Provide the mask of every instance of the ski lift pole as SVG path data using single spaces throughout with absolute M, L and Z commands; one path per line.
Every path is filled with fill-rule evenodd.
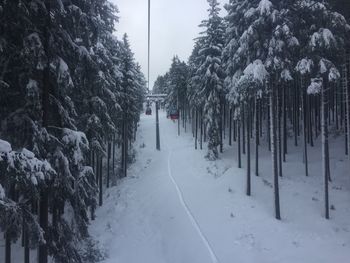
M 156 104 L 156 148 L 159 152 L 160 150 L 160 140 L 159 125 L 159 114 L 158 116 L 159 103 L 157 99 Z
M 177 112 L 178 116 L 177 121 L 178 119 L 178 136 L 180 136 L 180 116 L 179 101 L 179 91 L 177 88 Z

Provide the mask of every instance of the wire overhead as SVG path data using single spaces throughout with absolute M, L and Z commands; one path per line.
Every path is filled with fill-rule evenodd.
M 150 4 L 151 6 L 150 0 L 148 0 L 148 81 L 147 79 L 148 85 L 148 91 L 150 91 L 150 29 L 151 31 L 150 17 L 151 13 L 150 12 Z

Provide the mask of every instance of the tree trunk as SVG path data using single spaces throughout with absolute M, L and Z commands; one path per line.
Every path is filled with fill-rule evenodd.
M 202 108 L 200 111 L 200 148 L 202 151 L 203 147 L 203 115 L 202 117 L 203 113 Z
M 241 119 L 239 119 L 237 120 L 238 126 L 237 130 L 238 140 L 238 168 L 241 168 L 242 167 L 241 160 Z M 241 118 L 241 117 L 242 116 L 238 117 Z
M 107 145 L 108 150 L 107 157 L 107 185 L 106 185 L 108 189 L 110 185 L 110 165 L 111 149 L 111 144 L 108 140 L 107 144 L 108 146 Z
M 256 95 L 255 102 L 255 175 L 258 176 L 259 176 L 259 125 L 258 102 L 259 102 L 257 97 Z
M 113 137 L 112 148 L 113 146 L 112 151 L 113 149 L 112 156 L 112 174 L 114 179 L 115 177 L 115 134 L 113 134 Z
M 281 177 L 283 176 L 282 157 L 282 148 L 281 129 L 281 113 L 280 92 L 280 88 L 277 88 L 277 92 L 276 96 L 277 102 L 276 104 L 277 108 L 277 130 L 278 134 L 277 138 L 278 152 L 278 166 L 279 170 L 278 170 L 280 178 Z
M 286 109 L 286 86 L 284 86 L 282 90 L 282 106 L 283 124 L 283 162 L 286 162 L 287 146 L 287 126 Z
M 272 165 L 273 169 L 274 185 L 274 197 L 275 211 L 275 215 L 276 219 L 280 220 L 281 219 L 280 212 L 279 191 L 279 183 L 278 168 L 277 161 L 276 128 L 276 120 L 275 113 L 276 109 L 275 104 L 275 90 L 274 83 L 271 84 L 270 101 L 270 122 L 271 128 L 270 126 L 271 138 L 271 145 Z
M 232 146 L 232 109 L 230 106 L 229 115 L 229 145 Z
M 99 171 L 99 206 L 102 206 L 103 204 L 103 178 L 102 167 L 103 157 L 101 157 L 103 156 L 99 157 L 99 169 L 98 167 Z
M 301 97 L 302 108 L 303 118 L 303 123 L 302 121 L 303 127 L 302 126 L 303 134 L 303 160 L 305 168 L 305 175 L 308 176 L 308 162 L 307 143 L 307 114 L 306 109 L 307 111 L 306 102 L 306 89 L 304 88 L 303 77 L 301 77 L 301 93 L 300 91 Z
M 11 241 L 9 237 L 7 237 L 6 233 L 5 236 L 5 263 L 11 263 Z
M 223 153 L 223 131 L 224 129 L 223 130 L 224 125 L 223 127 L 224 124 L 222 114 L 223 116 L 223 107 L 221 102 L 220 107 L 220 116 L 221 114 L 219 122 L 220 142 L 220 153 Z
M 267 110 L 267 133 L 268 145 L 268 149 L 271 153 L 271 121 L 270 110 Z M 269 104 L 268 109 L 270 109 L 271 108 L 270 101 L 269 99 Z
M 44 232 L 45 241 L 46 239 L 47 241 L 48 221 L 48 194 L 47 190 L 42 190 L 41 193 L 40 197 L 39 212 L 39 222 L 40 226 Z M 48 253 L 47 248 L 47 244 L 41 244 L 40 246 L 39 244 L 38 255 L 38 262 L 41 263 L 47 263 Z
M 330 156 L 327 156 L 328 132 L 327 113 L 327 101 L 325 91 L 327 87 L 325 87 L 326 85 L 326 79 L 325 81 L 326 77 L 324 78 L 324 85 L 322 86 L 321 97 L 321 120 L 322 152 L 322 168 L 324 180 L 324 190 L 325 218 L 329 220 L 329 188 L 328 190 L 329 179 L 327 169 L 327 160 Z
M 251 118 L 250 110 L 249 108 L 250 104 L 249 102 L 246 106 L 247 112 L 246 111 L 247 130 L 246 134 L 247 152 L 246 156 L 247 164 L 247 186 L 246 193 L 249 197 L 251 194 L 251 172 L 250 147 L 250 126 L 251 122 L 250 118 Z
M 30 252 L 29 245 L 28 232 L 25 226 L 24 229 L 24 257 L 24 263 L 30 263 Z
M 242 153 L 245 154 L 246 154 L 246 141 L 245 143 L 246 138 L 245 133 L 246 133 L 245 128 L 245 116 L 244 107 L 245 106 L 241 105 L 241 108 L 243 108 L 243 110 L 241 110 L 242 118 L 243 122 L 242 120 L 242 141 L 243 139 L 242 146 Z
M 197 151 L 198 146 L 197 148 L 198 144 L 198 111 L 199 110 L 195 109 L 195 148 Z

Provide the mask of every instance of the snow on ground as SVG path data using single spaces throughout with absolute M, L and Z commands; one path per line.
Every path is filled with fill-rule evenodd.
M 205 151 L 195 150 L 192 135 L 188 133 L 177 137 L 177 124 L 165 118 L 165 113 L 160 111 L 161 152 L 155 151 L 155 116 L 142 115 L 138 139 L 135 145 L 138 153 L 136 163 L 130 167 L 128 177 L 120 182 L 119 185 L 106 191 L 104 205 L 97 212 L 97 218 L 91 226 L 90 230 L 108 256 L 103 263 L 137 263 L 141 262 L 164 263 L 204 263 L 211 262 L 230 263 L 234 262 L 245 263 L 317 263 L 350 262 L 350 178 L 347 174 L 347 160 L 343 158 L 343 142 L 339 140 L 332 144 L 331 153 L 332 158 L 331 168 L 333 179 L 330 192 L 331 203 L 334 208 L 328 221 L 323 218 L 323 182 L 321 172 L 320 149 L 316 147 L 310 150 L 310 176 L 306 178 L 300 154 L 301 148 L 289 147 L 290 153 L 284 166 L 284 176 L 281 182 L 281 203 L 282 221 L 274 220 L 271 160 L 268 151 L 260 149 L 264 157 L 259 160 L 262 165 L 260 178 L 252 175 L 252 197 L 245 196 L 245 170 L 236 168 L 235 146 L 225 146 L 225 152 L 217 162 L 210 162 L 204 159 Z M 335 149 L 341 149 L 342 154 L 334 154 Z

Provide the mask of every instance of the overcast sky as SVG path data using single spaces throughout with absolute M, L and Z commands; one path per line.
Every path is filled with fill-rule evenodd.
M 200 30 L 198 26 L 201 21 L 207 17 L 208 4 L 206 0 L 151 0 L 151 58 L 150 81 L 150 89 L 152 89 L 154 82 L 158 75 L 164 74 L 170 67 L 172 57 L 177 54 L 181 60 L 187 60 L 192 51 L 193 43 L 193 39 L 198 36 Z M 118 37 L 121 37 L 124 33 L 128 34 L 136 60 L 140 63 L 145 76 L 147 77 L 147 12 L 148 0 L 110 0 L 118 6 L 120 21 L 116 28 Z M 228 0 L 220 0 L 218 1 L 225 4 Z

